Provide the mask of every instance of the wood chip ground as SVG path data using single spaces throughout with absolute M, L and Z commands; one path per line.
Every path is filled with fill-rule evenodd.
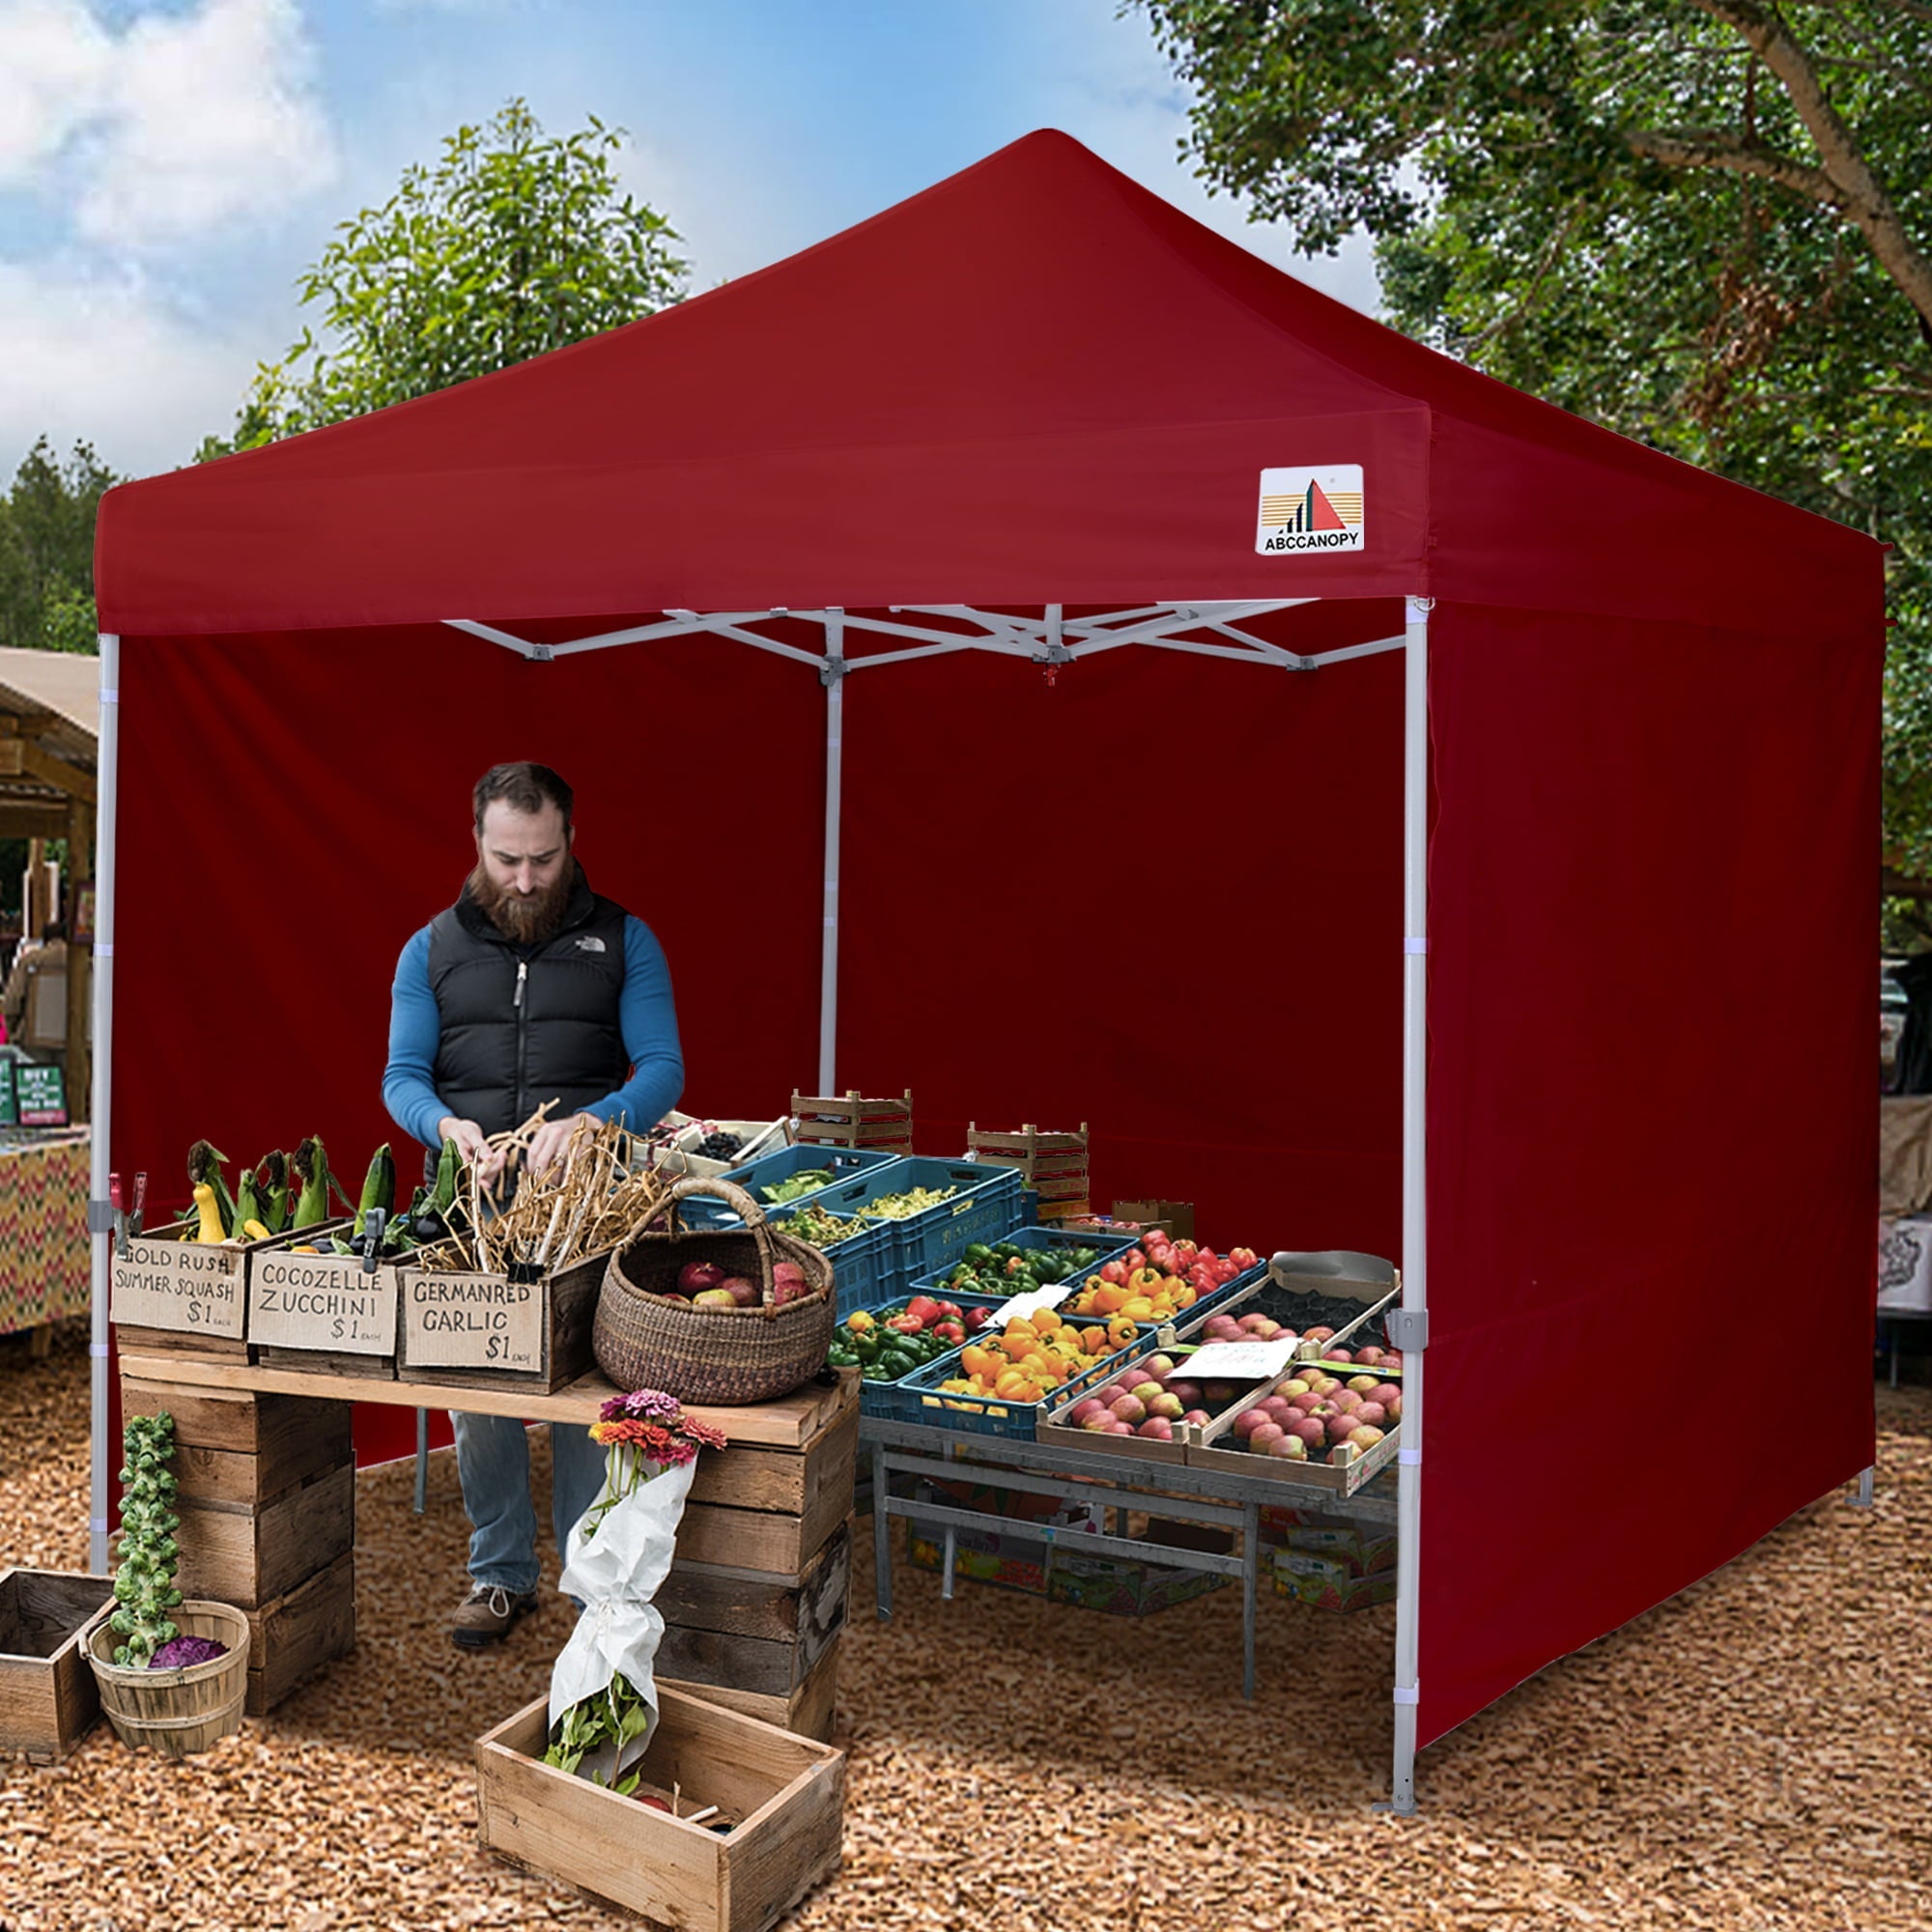
M 1823 1500 L 1713 1577 L 1520 1689 L 1423 1756 L 1420 1817 L 1399 1822 L 1370 1809 L 1387 1778 L 1392 1606 L 1340 1616 L 1264 1597 L 1259 1702 L 1239 1698 L 1239 1594 L 1225 1589 L 1148 1620 L 1117 1619 L 974 1586 L 942 1603 L 935 1577 L 896 1561 L 893 1621 L 875 1620 L 868 1537 L 862 1537 L 839 1680 L 840 1739 L 851 1755 L 844 1870 L 786 1921 L 799 1932 L 1000 1927 L 1002 1932 L 1270 1932 L 1283 1928 L 1665 1928 L 1679 1932 L 1921 1932 L 1932 1925 L 1932 1392 L 1881 1390 L 1877 1508 Z M 459 1654 L 441 1627 L 461 1589 L 466 1532 L 451 1457 L 433 1458 L 427 1516 L 413 1516 L 409 1462 L 359 1478 L 358 1648 L 268 1719 L 182 1765 L 127 1750 L 103 1725 L 58 1770 L 0 1758 L 0 1927 L 6 1932 L 350 1932 L 635 1923 L 571 1890 L 507 1869 L 477 1850 L 470 1748 L 474 1738 L 542 1690 L 571 1611 L 554 1596 L 501 1653 Z M 0 1342 L 0 1564 L 85 1567 L 86 1336 L 68 1329 L 46 1362 Z

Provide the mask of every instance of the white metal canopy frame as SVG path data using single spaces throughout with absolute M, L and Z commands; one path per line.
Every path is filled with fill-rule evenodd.
M 835 1093 L 843 683 L 856 672 L 969 650 L 1037 662 L 1052 680 L 1060 667 L 1128 646 L 1170 650 L 1280 671 L 1312 672 L 1348 660 L 1397 650 L 1405 651 L 1402 1307 L 1391 1314 L 1391 1339 L 1405 1356 L 1404 1441 L 1398 1457 L 1398 1548 L 1392 1811 L 1413 1814 L 1417 1719 L 1420 1492 L 1424 1361 L 1427 1340 L 1426 1119 L 1428 710 L 1428 599 L 1410 597 L 1403 635 L 1306 655 L 1253 635 L 1242 624 L 1317 599 L 1179 602 L 1069 616 L 1051 604 L 1037 616 L 943 604 L 892 607 L 885 617 L 837 608 L 700 612 L 675 609 L 649 622 L 557 642 L 536 641 L 473 618 L 444 618 L 446 625 L 539 663 L 590 651 L 698 636 L 718 636 L 813 668 L 827 694 L 824 895 L 818 1091 Z M 108 1296 L 114 1220 L 109 1196 L 120 638 L 99 635 L 100 695 L 97 852 L 91 1228 L 92 1268 L 90 1568 L 107 1570 Z M 818 626 L 823 643 L 815 651 L 791 640 L 799 626 Z M 877 639 L 884 647 L 853 652 L 850 644 Z

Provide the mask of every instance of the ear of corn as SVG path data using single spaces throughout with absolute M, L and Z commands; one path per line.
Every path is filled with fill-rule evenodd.
M 260 1223 L 261 1210 L 257 1195 L 254 1170 L 244 1168 L 238 1179 L 234 1214 L 230 1222 L 231 1230 L 239 1235 L 249 1222 Z
M 366 1232 L 367 1216 L 378 1208 L 386 1216 L 392 1213 L 396 1187 L 396 1171 L 390 1144 L 385 1142 L 378 1150 L 372 1159 L 365 1178 L 360 1201 L 355 1210 L 353 1233 L 359 1236 Z
M 295 1152 L 293 1164 L 301 1185 L 290 1226 L 298 1229 L 312 1226 L 327 1218 L 330 1178 L 324 1145 L 318 1137 L 309 1137 L 301 1142 Z
M 271 1151 L 256 1166 L 256 1189 L 259 1216 L 270 1232 L 277 1235 L 288 1227 L 289 1201 L 289 1163 L 287 1155 L 279 1151 Z

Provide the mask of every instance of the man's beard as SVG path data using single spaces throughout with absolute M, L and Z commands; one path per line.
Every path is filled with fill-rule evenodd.
M 548 887 L 527 897 L 491 881 L 480 859 L 467 883 L 469 895 L 495 926 L 509 940 L 521 945 L 544 944 L 561 929 L 577 876 L 576 861 L 570 861 Z

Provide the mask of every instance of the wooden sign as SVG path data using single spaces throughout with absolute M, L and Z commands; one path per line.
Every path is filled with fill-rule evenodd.
M 498 1274 L 411 1271 L 407 1275 L 404 1298 L 404 1359 L 412 1366 L 501 1370 L 533 1373 L 545 1367 L 546 1283 L 515 1283 Z
M 358 1258 L 268 1251 L 254 1257 L 248 1288 L 248 1337 L 253 1343 L 284 1349 L 310 1350 L 364 1355 L 394 1355 L 396 1345 L 399 1293 L 398 1269 L 388 1264 L 368 1274 Z
M 185 1237 L 192 1224 L 183 1221 L 150 1236 L 131 1236 L 112 1257 L 110 1314 L 116 1323 L 239 1340 L 245 1334 L 245 1249 L 242 1246 L 206 1244 Z

